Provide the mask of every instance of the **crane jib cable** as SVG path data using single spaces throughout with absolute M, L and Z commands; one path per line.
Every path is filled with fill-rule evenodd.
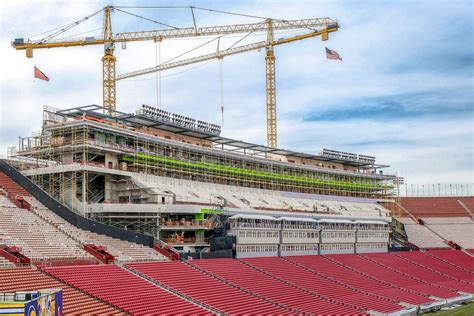
M 102 9 L 89 15 L 66 26 L 51 34 L 45 37 L 39 41 L 39 43 L 43 43 L 48 41 L 59 35 L 78 25 L 87 20 L 104 11 Z
M 162 22 L 158 21 L 133 13 L 119 9 L 115 7 L 114 7 L 117 11 L 133 16 L 139 18 L 164 26 L 175 29 L 177 29 L 179 28 Z

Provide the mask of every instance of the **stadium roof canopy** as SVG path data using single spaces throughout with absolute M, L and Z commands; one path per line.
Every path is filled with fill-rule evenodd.
M 103 113 L 103 107 L 96 105 L 88 105 L 84 106 L 71 108 L 50 113 L 54 115 L 58 115 L 66 117 L 76 117 L 80 115 L 87 115 L 122 124 L 134 127 L 151 127 L 157 129 L 213 142 L 216 146 L 230 146 L 240 150 L 256 152 L 255 155 L 262 154 L 273 154 L 285 156 L 288 158 L 301 158 L 313 160 L 341 163 L 355 167 L 364 168 L 370 167 L 379 169 L 389 167 L 388 165 L 384 165 L 355 160 L 329 157 L 320 155 L 297 152 L 280 148 L 274 148 L 263 145 L 254 144 L 240 140 L 236 140 L 211 133 L 194 129 L 179 125 L 169 121 L 165 121 L 143 114 L 139 111 L 135 114 L 121 112 L 117 110 L 113 111 L 114 115 L 107 115 Z

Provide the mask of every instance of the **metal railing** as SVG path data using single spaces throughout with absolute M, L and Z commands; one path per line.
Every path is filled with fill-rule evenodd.
M 407 183 L 399 186 L 399 193 L 401 197 L 438 197 L 461 196 L 474 196 L 474 183 L 442 183 L 420 184 L 411 184 Z
M 205 220 L 196 220 L 178 221 L 174 221 L 170 220 L 168 221 L 162 221 L 161 224 L 161 228 L 171 228 L 182 229 L 211 229 L 215 227 L 215 223 Z
M 180 244 L 205 244 L 209 243 L 209 238 L 201 237 L 203 238 L 195 238 L 197 237 L 189 238 L 181 238 L 172 237 L 168 238 L 161 238 L 161 240 L 169 244 L 175 244 L 173 245 Z

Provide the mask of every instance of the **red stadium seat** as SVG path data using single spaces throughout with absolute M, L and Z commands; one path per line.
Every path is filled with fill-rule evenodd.
M 133 269 L 176 290 L 185 295 L 215 308 L 224 313 L 233 315 L 242 313 L 245 314 L 252 314 L 260 312 L 271 314 L 283 314 L 289 312 L 277 306 L 215 279 L 181 262 L 173 261 L 174 262 L 150 263 L 140 263 L 130 264 L 127 266 Z
M 192 264 L 226 280 L 227 281 L 251 292 L 278 303 L 289 308 L 294 312 L 299 313 L 332 314 L 341 314 L 356 315 L 365 314 L 364 311 L 340 300 L 319 296 L 316 293 L 312 294 L 285 283 L 258 271 L 236 260 L 230 259 L 213 259 L 211 260 L 194 260 Z
M 125 270 L 113 265 L 96 265 L 94 266 L 81 266 L 59 267 L 45 268 L 44 270 L 59 279 L 93 296 L 110 303 L 124 310 L 128 313 L 135 315 L 156 314 L 193 314 L 198 315 L 209 314 L 209 312 L 158 287 Z
M 0 269 L 0 292 L 36 290 L 50 288 L 61 288 L 63 291 L 63 311 L 64 315 L 125 315 L 121 311 L 82 292 L 51 277 L 40 272 L 29 268 L 14 268 L 12 269 Z
M 317 270 L 309 271 L 294 263 L 289 262 L 281 258 L 252 258 L 245 261 L 274 275 L 280 278 L 329 298 L 351 304 L 365 310 L 371 310 L 383 313 L 388 313 L 403 310 L 403 306 L 399 305 L 393 300 L 377 295 L 368 295 L 365 290 L 358 289 L 342 281 L 339 281 L 327 274 L 321 274 L 321 270 L 318 266 Z M 318 265 L 313 259 L 323 259 L 319 256 L 306 256 L 302 257 L 290 257 L 298 262 L 304 262 L 306 266 L 313 268 Z M 338 267 L 330 262 L 329 265 L 336 269 Z

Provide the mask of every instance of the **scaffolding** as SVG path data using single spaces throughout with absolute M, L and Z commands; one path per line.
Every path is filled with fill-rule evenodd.
M 157 122 L 145 116 L 119 113 L 109 116 L 97 112 L 102 109 L 96 105 L 66 110 L 44 108 L 42 131 L 31 136 L 19 139 L 18 156 L 38 161 L 47 161 L 66 168 L 56 168 L 54 172 L 33 174 L 32 180 L 55 198 L 80 213 L 86 214 L 88 205 L 107 202 L 107 190 L 104 183 L 124 176 L 91 171 L 86 168 L 70 170 L 65 167 L 71 165 L 90 166 L 188 180 L 269 190 L 385 200 L 396 200 L 395 176 L 377 174 L 377 168 L 387 167 L 382 165 L 375 165 L 375 161 L 361 162 L 292 152 L 223 138 L 215 133 L 207 134 L 195 129 L 191 130 L 173 123 Z M 123 227 L 133 227 L 141 231 L 155 232 L 154 223 L 142 216 L 120 218 L 113 214 L 96 215 L 98 220 Z M 181 141 L 162 135 L 167 128 L 168 134 L 182 136 Z

